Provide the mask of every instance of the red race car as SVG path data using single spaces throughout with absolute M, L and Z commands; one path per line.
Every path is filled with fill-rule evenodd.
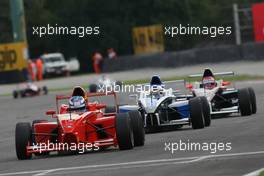
M 56 151 L 60 154 L 69 153 L 82 153 L 86 151 L 95 151 L 112 146 L 117 147 L 121 150 L 131 149 L 135 146 L 143 146 L 145 141 L 145 136 L 142 118 L 138 111 L 132 111 L 128 113 L 118 113 L 118 107 L 117 98 L 114 92 L 106 94 L 104 93 L 87 93 L 80 87 L 75 87 L 71 96 L 56 96 L 57 112 L 53 110 L 47 111 L 45 115 L 49 115 L 53 118 L 56 118 L 56 122 L 49 122 L 46 120 L 34 120 L 32 124 L 28 123 L 17 123 L 15 133 L 16 153 L 19 160 L 32 158 L 32 154 L 38 155 L 47 155 L 51 152 Z M 96 98 L 100 96 L 104 98 L 106 96 L 110 96 L 114 97 L 115 103 L 115 109 L 107 107 L 106 104 L 95 102 L 88 102 L 88 99 Z M 68 104 L 61 104 L 60 107 L 58 102 L 66 99 L 70 99 Z M 83 102 L 85 104 L 84 109 L 82 106 Z

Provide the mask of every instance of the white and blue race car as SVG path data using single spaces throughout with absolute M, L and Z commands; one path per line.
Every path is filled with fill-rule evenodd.
M 155 131 L 163 127 L 168 126 L 173 126 L 180 127 L 184 125 L 191 125 L 193 129 L 200 129 L 206 126 L 210 126 L 211 121 L 210 110 L 209 105 L 205 98 L 198 97 L 190 99 L 188 95 L 181 94 L 179 91 L 175 92 L 172 88 L 166 89 L 159 76 L 153 76 L 151 80 L 149 85 L 150 89 L 142 91 L 137 95 L 131 95 L 137 99 L 137 105 L 124 105 L 119 107 L 120 112 L 139 111 L 142 115 L 146 131 Z

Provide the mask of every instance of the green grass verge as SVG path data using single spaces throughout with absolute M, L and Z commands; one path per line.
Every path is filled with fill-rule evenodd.
M 264 171 L 263 171 L 258 175 L 260 176 L 264 176 Z
M 225 76 L 224 79 L 226 81 L 240 81 L 257 80 L 264 80 L 264 76 L 250 75 L 236 75 L 234 76 Z M 184 79 L 184 80 L 192 82 L 193 81 L 197 81 L 201 79 L 202 78 L 188 78 L 188 76 L 173 76 L 175 77 L 162 78 L 163 81 L 180 80 Z M 149 82 L 149 79 L 138 79 L 136 80 L 126 80 L 122 82 L 125 84 L 140 84 Z M 64 87 L 60 88 L 52 88 L 48 90 L 51 92 L 57 92 L 68 91 L 72 89 L 72 87 Z M 10 96 L 13 94 L 9 93 L 7 94 L 0 94 L 0 96 Z M 87 84 L 85 85 L 81 85 L 82 87 L 87 88 L 88 85 Z M 224 77 L 217 77 L 217 79 L 221 79 Z

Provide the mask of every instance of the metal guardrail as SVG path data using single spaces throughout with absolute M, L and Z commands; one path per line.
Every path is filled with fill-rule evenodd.
M 129 70 L 147 68 L 168 68 L 186 66 L 204 63 L 218 63 L 223 62 L 246 61 L 251 61 L 264 60 L 264 43 L 246 43 L 248 44 L 243 44 L 239 46 L 235 45 L 226 45 L 209 48 L 196 48 L 188 50 L 181 51 L 175 52 L 169 52 L 147 55 L 139 56 L 141 55 L 131 56 L 122 56 L 114 60 L 105 60 L 103 70 L 105 72 L 111 72 Z

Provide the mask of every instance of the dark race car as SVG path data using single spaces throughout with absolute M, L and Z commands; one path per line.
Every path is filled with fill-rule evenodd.
M 46 86 L 40 87 L 35 84 L 31 83 L 23 83 L 25 84 L 20 84 L 18 85 L 16 90 L 13 91 L 13 98 L 16 98 L 14 99 L 21 97 L 21 98 L 28 97 L 43 95 L 47 95 L 48 93 L 48 88 Z

